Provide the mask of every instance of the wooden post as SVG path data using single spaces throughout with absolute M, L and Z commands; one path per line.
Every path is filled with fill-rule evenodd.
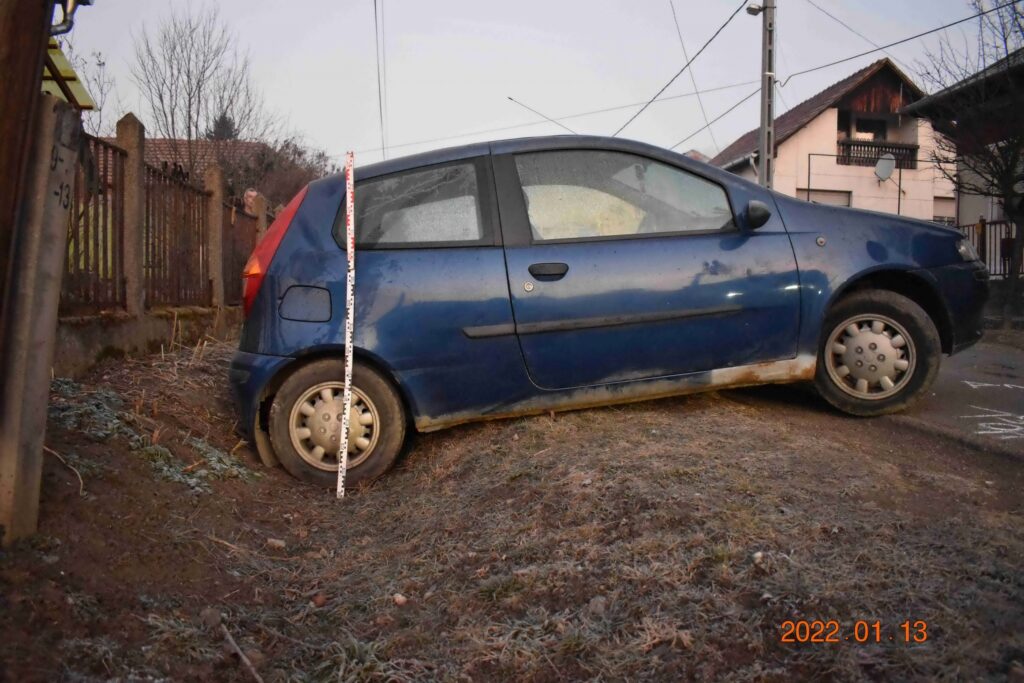
M 24 204 L 12 246 L 11 287 L 5 294 L 4 306 L 3 349 L 0 364 L 5 381 L 0 387 L 0 516 L 1 541 L 6 544 L 36 532 L 51 366 L 55 343 L 59 300 L 66 253 L 66 239 L 73 194 L 75 167 L 81 141 L 81 116 L 67 104 L 46 95 L 34 132 L 30 170 L 23 198 Z
M 991 269 L 991 266 L 988 266 L 989 259 L 988 258 L 986 227 L 987 224 L 984 216 L 979 216 L 979 220 L 977 226 L 980 257 L 985 264 Z
M 207 244 L 208 266 L 211 283 L 211 305 L 216 308 L 224 306 L 225 297 L 223 260 L 224 246 L 223 240 L 224 182 L 222 169 L 216 164 L 207 168 L 204 174 L 204 187 L 209 194 L 207 198 Z
M 126 294 L 126 311 L 132 315 L 142 315 L 145 304 L 144 270 L 145 198 L 144 125 L 130 112 L 118 121 L 116 127 L 116 144 L 126 151 L 125 169 L 124 226 L 124 267 Z

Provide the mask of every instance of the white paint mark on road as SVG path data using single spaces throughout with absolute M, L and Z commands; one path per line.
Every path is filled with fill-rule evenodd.
M 1000 388 L 1024 390 L 1024 386 L 1010 383 L 998 383 L 978 382 L 967 380 L 961 380 L 973 389 L 984 388 Z
M 992 436 L 1001 440 L 1024 439 L 1024 414 L 1014 414 L 1009 412 L 972 405 L 971 408 L 982 412 L 977 414 L 960 416 L 961 418 L 979 420 L 975 434 Z

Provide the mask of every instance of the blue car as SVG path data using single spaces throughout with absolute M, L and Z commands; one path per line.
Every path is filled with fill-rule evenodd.
M 867 417 L 901 410 L 925 392 L 937 374 L 942 354 L 954 354 L 980 339 L 989 273 L 957 230 L 896 216 L 818 205 L 777 194 L 716 168 L 654 146 L 620 139 L 561 135 L 468 145 L 372 164 L 356 170 L 355 362 L 348 481 L 352 486 L 375 479 L 393 466 L 410 431 L 433 431 L 464 422 L 626 402 L 743 385 L 811 381 L 826 400 L 845 413 Z M 244 273 L 246 319 L 229 375 L 241 414 L 240 427 L 267 463 L 278 462 L 298 478 L 327 485 L 334 481 L 338 464 L 345 308 L 344 178 L 336 175 L 311 183 L 290 202 L 256 248 Z

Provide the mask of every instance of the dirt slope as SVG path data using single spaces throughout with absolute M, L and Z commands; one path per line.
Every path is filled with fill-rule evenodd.
M 264 471 L 247 447 L 238 445 L 224 379 L 229 347 L 215 345 L 137 361 L 110 361 L 81 384 L 55 381 L 47 443 L 54 453 L 46 463 L 40 535 L 0 557 L 0 680 L 145 678 L 249 680 L 249 674 L 199 614 L 212 606 L 265 680 L 707 680 L 1012 678 L 1024 676 L 1024 540 L 1022 463 L 894 428 L 891 424 L 842 418 L 799 389 L 760 389 L 471 426 L 419 437 L 397 471 L 338 505 L 329 492 L 297 484 L 281 471 Z M 837 620 L 840 643 L 781 643 L 782 622 L 796 619 Z M 878 622 L 883 642 L 854 642 L 854 621 Z M 927 621 L 927 641 L 904 644 L 902 622 Z

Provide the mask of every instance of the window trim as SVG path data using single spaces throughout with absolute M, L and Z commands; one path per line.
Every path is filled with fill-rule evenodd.
M 494 189 L 495 187 L 488 156 L 471 157 L 411 168 L 359 180 L 356 187 L 356 195 L 358 199 L 358 184 L 372 182 L 430 170 L 463 165 L 472 165 L 476 176 L 478 206 L 481 224 L 481 237 L 473 241 L 462 240 L 378 243 L 370 245 L 358 242 L 358 223 L 356 251 L 385 251 L 415 249 L 479 248 L 501 245 L 500 232 L 497 228 L 498 212 Z M 332 226 L 332 237 L 342 251 L 346 250 L 344 230 L 346 196 L 343 190 L 338 212 Z
M 518 193 L 523 223 L 522 228 L 513 228 L 513 230 L 525 230 L 527 242 L 515 246 L 566 244 L 615 241 L 688 236 L 729 235 L 741 231 L 730 193 L 724 185 L 716 180 L 691 170 L 638 152 L 594 147 L 595 148 L 560 148 L 508 153 L 495 158 L 495 169 L 496 177 L 503 177 L 504 181 L 514 180 L 514 190 Z M 515 158 L 521 156 L 580 151 L 585 152 L 603 152 L 630 156 L 661 164 L 677 171 L 700 179 L 719 188 L 724 194 L 732 220 L 732 227 L 709 230 L 685 230 L 574 238 L 539 239 L 534 236 L 527 209 L 521 180 Z M 498 159 L 502 160 L 504 168 L 498 169 Z M 505 246 L 513 246 L 506 239 Z M 508 178 L 509 172 L 514 177 Z

